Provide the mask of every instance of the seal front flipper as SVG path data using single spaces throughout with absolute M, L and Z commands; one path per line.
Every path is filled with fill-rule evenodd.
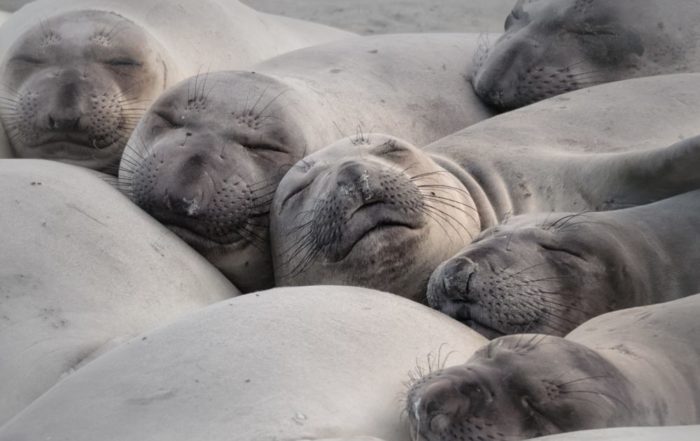
M 634 205 L 646 204 L 689 191 L 700 188 L 700 135 L 682 140 L 670 146 L 653 149 L 595 156 L 586 166 L 588 171 L 586 180 L 591 184 L 586 197 L 599 202 L 595 210 L 606 210 L 624 208 Z

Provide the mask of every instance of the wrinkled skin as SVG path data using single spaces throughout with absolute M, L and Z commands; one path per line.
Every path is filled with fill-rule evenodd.
M 3 60 L 3 86 L 0 90 L 1 95 L 0 118 L 9 138 L 12 150 L 17 157 L 54 159 L 116 174 L 116 168 L 129 135 L 143 112 L 144 102 L 151 102 L 166 86 L 166 66 L 158 44 L 141 28 L 125 18 L 113 13 L 97 11 L 79 11 L 62 14 L 40 22 L 21 36 Z
M 699 68 L 696 24 L 700 15 L 696 2 L 681 0 L 670 7 L 668 3 L 657 0 L 620 0 L 612 2 L 603 0 L 519 0 L 506 20 L 504 35 L 497 40 L 482 59 L 473 80 L 474 89 L 483 100 L 495 108 L 506 110 L 517 108 L 566 92 L 602 83 L 643 76 L 681 72 L 695 72 Z
M 473 201 L 461 183 L 420 150 L 390 136 L 370 134 L 365 138 L 343 140 L 309 156 L 295 165 L 284 177 L 276 194 L 271 213 L 271 235 L 276 283 L 283 285 L 333 284 L 366 286 L 391 292 L 416 300 L 424 300 L 425 287 L 430 273 L 438 264 L 478 233 L 480 225 Z
M 512 441 L 577 430 L 632 425 L 636 422 L 635 404 L 632 398 L 633 386 L 614 365 L 586 346 L 557 337 L 538 335 L 520 335 L 500 338 L 481 349 L 465 364 L 434 372 L 417 381 L 409 390 L 406 408 L 414 441 L 475 441 L 485 439 L 497 441 Z

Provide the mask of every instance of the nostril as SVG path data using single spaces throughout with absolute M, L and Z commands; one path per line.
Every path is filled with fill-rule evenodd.
M 49 115 L 48 118 L 49 128 L 52 129 L 57 129 L 56 122 L 53 117 Z

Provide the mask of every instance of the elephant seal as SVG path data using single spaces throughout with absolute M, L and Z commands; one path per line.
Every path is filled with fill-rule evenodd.
M 243 440 L 308 440 L 368 436 L 390 441 L 405 441 L 409 435 L 402 413 L 406 373 L 424 374 L 445 364 L 452 365 L 464 362 L 487 341 L 475 332 L 437 311 L 386 293 L 352 287 L 317 286 L 278 289 L 241 296 L 198 311 L 153 332 L 145 333 L 93 361 L 62 381 L 0 430 L 0 440 L 41 439 L 49 433 L 54 441 L 93 441 L 97 435 L 104 441 L 132 439 L 181 441 L 204 438 L 210 441 Z
M 680 300 L 608 313 L 586 322 L 564 338 L 537 334 L 522 334 L 498 338 L 477 352 L 467 363 L 432 373 L 415 383 L 408 393 L 407 408 L 414 441 L 448 441 L 469 439 L 518 440 L 570 431 L 614 427 L 700 424 L 700 384 L 697 379 L 700 362 L 700 341 L 697 337 L 700 294 Z
M 428 278 L 435 268 L 473 240 L 480 231 L 501 222 L 510 213 L 517 214 L 572 210 L 602 210 L 623 206 L 644 204 L 700 187 L 700 178 L 696 171 L 700 163 L 700 136 L 681 141 L 669 147 L 613 153 L 576 154 L 542 146 L 522 147 L 517 150 L 493 149 L 487 153 L 466 144 L 454 145 L 450 136 L 421 150 L 403 141 L 384 135 L 372 134 L 363 139 L 344 139 L 305 158 L 292 168 L 281 181 L 272 203 L 270 231 L 276 284 L 280 285 L 345 284 L 372 287 L 423 301 Z
M 295 49 L 353 35 L 318 25 L 299 23 L 304 26 L 293 27 L 294 21 L 258 13 L 234 0 L 224 2 L 184 0 L 175 5 L 166 0 L 40 0 L 22 7 L 0 29 L 0 74 L 4 80 L 0 92 L 0 115 L 16 157 L 54 159 L 116 174 L 122 152 L 132 130 L 148 105 L 169 86 L 204 69 L 225 69 L 244 68 L 262 60 Z
M 558 94 L 601 83 L 653 75 L 700 71 L 700 9 L 696 0 L 681 0 L 674 2 L 672 7 L 662 0 L 620 0 L 612 2 L 603 0 L 518 0 L 505 23 L 505 32 L 489 50 L 473 79 L 474 90 L 484 101 L 501 110 L 518 108 Z
M 380 153 L 381 161 L 394 163 L 385 171 L 402 183 L 390 191 L 394 196 L 399 188 L 410 189 L 403 197 L 416 201 L 418 194 L 405 180 L 419 173 L 408 165 L 425 162 L 413 158 L 413 149 L 398 148 L 396 154 L 381 155 L 386 138 L 369 136 L 371 145 L 342 146 L 306 159 L 291 170 L 280 184 L 271 213 L 271 239 L 277 284 L 331 283 L 356 284 L 373 287 L 423 300 L 428 279 L 434 269 L 469 243 L 482 230 L 495 225 L 514 215 L 537 212 L 603 210 L 647 203 L 697 189 L 697 174 L 683 164 L 697 164 L 697 139 L 687 141 L 670 149 L 660 148 L 697 133 L 700 96 L 700 74 L 679 74 L 630 80 L 597 86 L 557 97 L 483 121 L 437 141 L 421 149 L 435 161 L 420 179 L 422 194 L 433 198 L 430 204 L 442 212 L 422 214 L 432 230 L 427 241 L 415 241 L 414 245 L 399 245 L 404 234 L 394 228 L 390 241 L 365 241 L 363 249 L 338 262 L 320 249 L 332 247 L 339 234 L 327 236 L 331 241 L 320 246 L 311 242 L 308 227 L 318 213 L 326 216 L 326 220 L 317 220 L 317 229 L 326 224 L 325 231 L 330 234 L 330 220 L 344 221 L 342 215 L 316 211 L 323 197 L 345 198 L 348 206 L 359 203 L 362 186 L 370 185 L 379 199 L 381 186 L 386 187 L 388 181 L 375 181 L 377 168 L 366 175 L 370 182 L 355 187 L 328 183 L 328 187 L 310 190 L 305 187 L 307 181 L 315 186 L 328 175 L 321 169 L 339 167 L 344 162 L 373 160 L 372 145 Z M 282 207 L 282 202 L 297 189 L 305 190 L 290 207 Z M 433 185 L 434 195 L 427 193 L 425 185 Z M 347 190 L 354 194 L 351 199 L 342 196 Z M 431 241 L 449 244 L 443 246 L 429 245 Z M 453 178 L 459 179 L 461 187 L 454 184 Z M 395 173 L 407 169 L 402 177 Z M 411 220 L 413 225 L 425 221 Z
M 522 215 L 509 219 L 505 223 L 482 232 L 470 245 L 436 269 L 428 283 L 427 298 L 430 306 L 458 319 L 488 337 L 519 333 L 543 333 L 563 336 L 588 319 L 613 310 L 673 300 L 700 292 L 700 276 L 696 273 L 700 250 L 690 238 L 700 237 L 700 190 L 650 204 L 622 210 L 588 213 L 563 213 Z
M 644 427 L 636 427 L 590 430 L 554 435 L 538 438 L 537 441 L 662 441 L 666 440 L 681 441 L 695 441 L 700 438 L 700 425 L 689 425 L 686 426 Z
M 120 341 L 164 324 L 183 314 L 238 294 L 238 290 L 200 256 L 170 232 L 133 205 L 127 198 L 94 175 L 92 170 L 45 160 L 3 159 L 0 163 L 0 205 L 4 207 L 0 222 L 0 242 L 3 250 L 0 256 L 0 354 L 0 426 L 56 383 L 60 378 Z
M 480 45 L 480 36 L 473 34 L 406 34 L 356 38 L 289 53 L 255 66 L 252 72 L 236 71 L 197 76 L 181 83 L 162 95 L 151 107 L 137 127 L 124 154 L 119 175 L 121 185 L 135 203 L 178 233 L 245 291 L 273 286 L 267 232 L 267 218 L 272 194 L 285 171 L 300 159 L 342 137 L 364 129 L 401 133 L 413 143 L 422 145 L 493 115 L 476 98 L 464 78 Z

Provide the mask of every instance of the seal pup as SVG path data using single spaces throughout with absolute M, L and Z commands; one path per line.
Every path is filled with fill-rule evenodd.
M 452 441 L 478 439 L 517 440 L 558 433 L 590 429 L 632 426 L 667 426 L 700 424 L 700 386 L 698 371 L 700 364 L 700 347 L 698 317 L 700 313 L 700 294 L 675 301 L 608 313 L 586 322 L 564 338 L 537 334 L 522 334 L 498 338 L 480 350 L 465 364 L 431 373 L 415 383 L 408 392 L 407 411 L 414 441 Z
M 467 145 L 454 146 L 448 137 L 421 150 L 403 141 L 385 135 L 371 134 L 363 139 L 344 139 L 301 160 L 282 179 L 272 203 L 270 230 L 275 276 L 277 285 L 344 284 L 372 287 L 423 301 L 428 278 L 435 268 L 473 240 L 480 231 L 503 221 L 508 213 L 517 214 L 574 210 L 601 210 L 648 203 L 700 187 L 697 169 L 700 164 L 700 136 L 684 140 L 669 147 L 616 153 L 578 154 L 541 146 L 523 147 L 517 150 L 493 150 L 486 153 Z
M 691 238 L 700 237 L 700 192 L 698 190 L 654 203 L 621 210 L 587 213 L 568 213 L 536 214 L 517 216 L 483 232 L 461 252 L 438 267 L 430 278 L 427 291 L 429 305 L 457 319 L 489 337 L 520 333 L 543 333 L 563 336 L 588 319 L 614 310 L 673 300 L 700 292 L 700 277 L 696 272 L 700 259 L 700 250 Z
M 166 323 L 186 313 L 238 294 L 238 290 L 206 261 L 169 231 L 135 206 L 119 192 L 94 175 L 94 170 L 44 160 L 0 159 L 0 205 L 4 207 L 0 222 L 0 353 L 0 426 L 51 387 L 62 377 L 122 340 Z
M 273 286 L 267 230 L 267 219 L 271 197 L 283 173 L 301 158 L 361 128 L 400 133 L 417 145 L 425 144 L 492 115 L 478 100 L 464 78 L 480 45 L 480 36 L 473 34 L 407 34 L 356 38 L 293 52 L 254 66 L 254 72 L 218 72 L 189 79 L 169 90 L 154 103 L 137 127 L 124 154 L 119 175 L 122 186 L 136 204 L 172 228 L 245 291 Z
M 700 71 L 700 9 L 696 0 L 678 0 L 671 5 L 661 0 L 518 0 L 505 22 L 505 32 L 489 49 L 473 80 L 475 91 L 485 102 L 501 110 L 514 109 L 562 93 L 606 82 L 653 75 Z
M 180 1 L 177 6 L 166 0 L 40 0 L 22 7 L 0 29 L 0 117 L 10 138 L 15 157 L 55 159 L 116 174 L 119 160 L 131 132 L 148 105 L 169 86 L 202 70 L 244 68 L 262 60 L 294 49 L 354 35 L 322 26 L 305 23 L 259 13 L 234 0 Z
M 394 295 L 355 287 L 316 286 L 278 289 L 245 295 L 202 309 L 157 330 L 145 333 L 100 357 L 62 381 L 0 430 L 0 440 L 39 439 L 50 433 L 54 440 L 93 441 L 98 433 L 101 441 L 136 439 L 183 441 L 203 438 L 212 441 L 249 440 L 307 440 L 368 436 L 390 441 L 407 441 L 409 433 L 402 411 L 407 373 L 422 374 L 446 364 L 450 367 L 464 362 L 487 341 L 474 331 L 436 311 Z

